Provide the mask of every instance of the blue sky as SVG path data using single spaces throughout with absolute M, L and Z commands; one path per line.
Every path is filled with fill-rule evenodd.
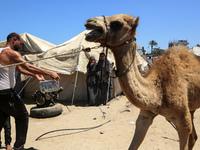
M 18 1 L 14 0 L 4 1 L 1 1 L 0 13 L 1 15 L 0 30 L 0 41 L 5 40 L 8 34 L 12 32 L 16 32 L 20 34 L 26 32 L 57 45 L 61 44 L 72 38 L 85 30 L 84 24 L 88 18 L 105 15 L 106 16 L 111 16 L 117 14 L 129 14 L 135 17 L 139 16 L 140 18 L 139 25 L 137 29 L 137 44 L 142 47 L 143 45 L 146 50 L 150 52 L 149 44 L 149 41 L 154 40 L 158 43 L 158 47 L 164 49 L 168 49 L 168 42 L 176 40 L 188 40 L 190 49 L 200 43 L 200 13 L 199 8 L 200 4 L 200 0 L 119 0 L 103 0 L 99 1 L 79 0 L 70 0 L 72 1 L 64 0 L 20 0 Z

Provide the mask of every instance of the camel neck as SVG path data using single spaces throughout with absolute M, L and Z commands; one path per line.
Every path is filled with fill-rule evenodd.
M 117 47 L 113 49 L 112 50 L 114 54 L 118 71 L 118 75 L 122 74 L 124 74 L 118 78 L 122 89 L 125 94 L 131 103 L 138 107 L 142 109 L 152 109 L 156 107 L 157 105 L 155 101 L 156 97 L 156 90 L 154 90 L 153 84 L 142 76 L 138 68 L 136 58 L 137 60 L 135 49 L 135 43 L 132 42 L 121 47 Z M 126 73 L 122 73 L 127 69 L 129 69 Z M 131 62 L 133 64 L 130 66 Z

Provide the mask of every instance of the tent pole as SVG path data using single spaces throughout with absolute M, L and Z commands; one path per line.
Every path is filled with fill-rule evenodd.
M 79 68 L 78 70 L 79 60 L 80 52 L 76 55 L 78 55 L 77 64 L 76 68 L 77 66 L 76 70 L 77 70 L 75 81 L 73 94 L 72 101 L 71 105 L 73 105 L 75 92 L 76 91 L 77 83 L 78 74 Z M 85 36 L 83 36 L 79 44 L 79 50 L 83 49 L 82 48 L 82 44 L 84 37 Z
M 77 83 L 78 72 L 77 70 L 76 74 L 74 87 L 72 99 L 72 101 L 71 105 L 73 105 L 75 92 L 76 91 Z

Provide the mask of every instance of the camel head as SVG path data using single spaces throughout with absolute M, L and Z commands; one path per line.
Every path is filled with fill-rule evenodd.
M 87 30 L 92 30 L 86 36 L 86 40 L 92 42 L 98 42 L 102 44 L 103 45 L 110 47 L 114 47 L 119 46 L 127 41 L 131 40 L 135 37 L 136 31 L 137 25 L 138 27 L 139 17 L 135 18 L 134 18 L 130 15 L 120 14 L 109 17 L 107 17 L 101 16 L 103 17 L 97 17 L 88 19 L 85 25 L 85 26 Z

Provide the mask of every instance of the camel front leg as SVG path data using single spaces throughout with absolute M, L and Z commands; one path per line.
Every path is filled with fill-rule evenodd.
M 130 150 L 137 150 L 140 145 L 142 142 L 146 134 L 149 127 L 152 123 L 154 118 L 155 118 L 156 114 L 154 114 L 148 111 L 142 110 L 141 110 L 136 122 L 136 126 L 135 133 L 130 146 L 129 149 Z

